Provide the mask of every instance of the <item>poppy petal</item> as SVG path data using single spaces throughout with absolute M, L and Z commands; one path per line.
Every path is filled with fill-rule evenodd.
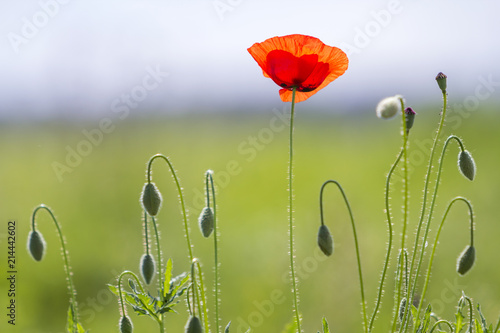
M 297 34 L 270 38 L 261 43 L 256 43 L 247 50 L 257 62 L 263 71 L 264 76 L 270 78 L 281 87 L 280 96 L 283 101 L 291 101 L 292 89 L 297 87 L 296 102 L 305 100 L 343 74 L 348 69 L 348 59 L 345 53 L 338 48 L 326 45 L 314 37 Z

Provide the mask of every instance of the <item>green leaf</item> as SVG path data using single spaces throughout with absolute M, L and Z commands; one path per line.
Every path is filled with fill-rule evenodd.
M 231 321 L 230 321 L 225 328 L 225 329 L 224 333 L 229 333 L 229 329 L 231 324 Z
M 163 287 L 164 293 L 167 293 L 168 290 L 170 290 L 170 281 L 171 283 L 173 264 L 171 258 L 169 258 L 167 262 L 166 268 L 164 276 L 164 283 Z
M 117 287 L 113 285 L 109 284 L 107 285 L 109 290 L 118 297 L 119 297 L 119 291 Z
M 455 326 L 456 332 L 461 332 L 461 331 L 465 325 L 464 321 L 465 317 L 462 312 L 464 304 L 463 298 L 461 298 L 459 302 L 457 307 L 457 311 L 455 315 L 456 321 Z
M 431 311 L 432 313 L 431 305 L 429 304 L 426 309 L 424 316 L 424 319 L 422 325 L 422 332 L 426 332 L 430 325 Z
M 475 332 L 477 333 L 482 332 L 482 329 L 479 321 L 476 317 L 474 320 L 475 326 Z
M 68 312 L 67 325 L 67 329 L 69 333 L 86 333 L 85 329 L 76 321 L 76 317 L 73 306 L 71 303 Z
M 490 328 L 488 328 L 486 320 L 481 311 L 480 305 L 478 303 L 477 308 L 477 309 L 481 319 L 481 325 L 483 333 L 491 333 L 493 330 L 492 325 L 490 325 Z M 478 330 L 477 332 L 479 332 Z
M 412 303 L 411 308 L 411 313 L 413 321 L 413 327 L 420 327 L 420 321 L 418 317 L 417 319 L 417 309 Z
M 330 333 L 329 328 L 328 322 L 327 321 L 325 317 L 324 316 L 322 321 L 323 325 L 323 333 Z

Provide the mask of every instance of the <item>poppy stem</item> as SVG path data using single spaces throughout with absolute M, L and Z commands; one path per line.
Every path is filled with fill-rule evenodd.
M 449 204 L 445 213 L 443 217 L 435 238 L 432 250 L 430 257 L 427 271 L 424 285 L 423 290 L 421 296 L 422 301 L 425 297 L 428 285 L 430 279 L 430 275 L 434 258 L 440 235 L 442 229 L 445 221 L 451 208 L 455 202 L 459 201 L 463 201 L 467 206 L 469 210 L 470 229 L 471 237 L 471 247 L 473 244 L 474 216 L 473 210 L 471 202 L 467 199 L 463 197 L 455 197 Z M 417 312 L 417 314 L 420 313 L 422 306 L 423 302 L 420 302 Z
M 191 263 L 194 259 L 193 252 L 193 247 L 190 239 L 188 221 L 184 198 L 181 185 L 180 184 L 179 179 L 173 166 L 168 157 L 161 154 L 156 154 L 148 160 L 147 171 L 147 182 L 149 183 L 151 182 L 152 168 L 153 161 L 158 158 L 164 160 L 168 165 L 175 182 L 178 192 L 179 200 L 183 217 L 184 228 L 185 236 L 187 244 L 188 252 L 188 256 Z
M 76 331 L 78 326 L 78 308 L 76 298 L 76 290 L 73 282 L 71 268 L 69 262 L 69 254 L 66 248 L 66 243 L 60 225 L 51 209 L 47 205 L 42 204 L 35 208 L 32 214 L 31 225 L 32 223 L 32 230 L 35 231 L 36 224 L 35 222 L 35 218 L 38 211 L 43 209 L 47 211 L 51 217 L 53 221 L 56 226 L 59 238 L 61 243 L 62 253 L 67 282 L 70 296 L 70 306 L 74 314 L 73 331 Z
M 341 193 L 348 211 L 350 218 L 353 234 L 358 268 L 358 272 L 360 288 L 363 320 L 363 326 L 364 332 L 368 332 L 368 326 L 366 308 L 366 304 L 364 290 L 364 286 L 362 274 L 361 256 L 360 254 L 358 240 L 353 213 L 347 197 L 342 187 L 338 181 L 334 180 L 328 180 L 323 183 L 320 192 L 320 213 L 321 225 L 324 225 L 323 210 L 323 193 L 326 185 L 330 183 L 334 183 L 338 188 Z
M 290 120 L 289 145 L 289 155 L 288 176 L 289 184 L 288 182 L 289 202 L 289 244 L 290 266 L 290 271 L 292 283 L 293 298 L 293 310 L 297 327 L 297 332 L 301 332 L 300 314 L 298 309 L 299 297 L 297 287 L 298 282 L 295 273 L 295 260 L 294 239 L 293 228 L 294 230 L 293 209 L 293 141 L 294 119 L 296 88 L 295 86 L 292 91 L 292 100 Z
M 213 206 L 214 228 L 214 271 L 215 277 L 214 286 L 215 306 L 215 310 L 216 332 L 218 333 L 220 332 L 219 315 L 219 304 L 220 300 L 219 295 L 219 272 L 218 249 L 218 243 L 217 216 L 217 212 L 215 191 L 215 187 L 213 177 L 213 171 L 209 169 L 206 173 L 207 207 L 210 207 L 210 189 L 211 191 Z M 210 188 L 208 187 L 210 183 Z
M 443 101 L 443 109 L 442 109 L 440 122 L 434 138 L 433 145 L 431 149 L 424 185 L 421 213 L 415 236 L 412 257 L 410 265 L 410 274 L 412 274 L 418 249 L 419 248 L 420 234 L 423 224 L 425 216 L 427 203 L 427 197 L 429 189 L 430 178 L 434 160 L 434 156 L 444 124 L 447 108 L 447 95 L 446 90 L 442 91 Z M 408 303 L 412 304 L 416 286 L 417 275 L 415 275 L 413 279 L 410 279 L 410 283 L 407 287 Z M 409 307 L 406 307 L 403 317 L 400 332 L 406 332 L 409 325 Z M 424 251 L 423 247 L 420 251 Z M 421 244 L 425 245 L 425 242 Z M 409 294 L 411 289 L 411 295 Z

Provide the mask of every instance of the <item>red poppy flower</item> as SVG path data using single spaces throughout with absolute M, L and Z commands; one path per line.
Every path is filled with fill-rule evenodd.
M 316 38 L 304 35 L 295 34 L 286 36 L 270 38 L 261 43 L 256 43 L 247 49 L 263 70 L 264 76 L 270 78 L 282 88 L 279 92 L 283 102 L 292 102 L 292 89 L 296 88 L 296 102 L 304 101 L 344 73 L 348 67 L 348 59 L 345 53 L 338 48 L 326 45 Z

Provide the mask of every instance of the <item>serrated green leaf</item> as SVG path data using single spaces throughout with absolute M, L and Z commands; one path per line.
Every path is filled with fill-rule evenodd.
M 135 305 L 131 305 L 133 309 L 137 314 L 142 315 L 150 315 L 143 307 Z
M 76 317 L 73 306 L 71 303 L 68 310 L 67 327 L 67 329 L 69 333 L 85 333 L 85 331 L 81 325 L 75 320 Z
M 462 312 L 464 304 L 463 299 L 462 297 L 459 302 L 457 307 L 457 311 L 455 315 L 456 320 L 455 327 L 456 332 L 461 332 L 461 331 L 465 325 L 464 321 L 465 317 Z
M 424 319 L 422 325 L 422 332 L 426 332 L 430 325 L 431 313 L 432 312 L 431 305 L 429 304 L 426 309 L 424 316 Z
M 478 303 L 477 308 L 477 309 L 481 319 L 481 325 L 483 333 L 489 333 L 493 331 L 492 325 L 491 324 L 489 330 L 487 324 L 487 323 L 485 318 L 482 313 L 480 305 Z
M 118 297 L 119 297 L 119 291 L 117 287 L 113 285 L 109 284 L 107 285 L 109 290 Z
M 329 328 L 328 321 L 327 323 L 326 317 L 323 317 L 322 324 L 323 322 L 323 333 L 330 333 Z
M 170 291 L 170 284 L 172 276 L 173 263 L 170 257 L 167 262 L 166 268 L 164 276 L 164 283 L 163 288 L 165 294 L 169 289 Z
M 226 326 L 224 332 L 225 333 L 229 333 L 230 326 L 231 324 L 231 320 Z
M 411 313 L 413 321 L 413 327 L 420 327 L 420 320 L 421 319 L 417 318 L 417 309 L 412 303 L 411 308 Z
M 481 324 L 480 323 L 478 319 L 476 318 L 474 319 L 475 327 L 475 332 L 477 333 L 482 332 Z

